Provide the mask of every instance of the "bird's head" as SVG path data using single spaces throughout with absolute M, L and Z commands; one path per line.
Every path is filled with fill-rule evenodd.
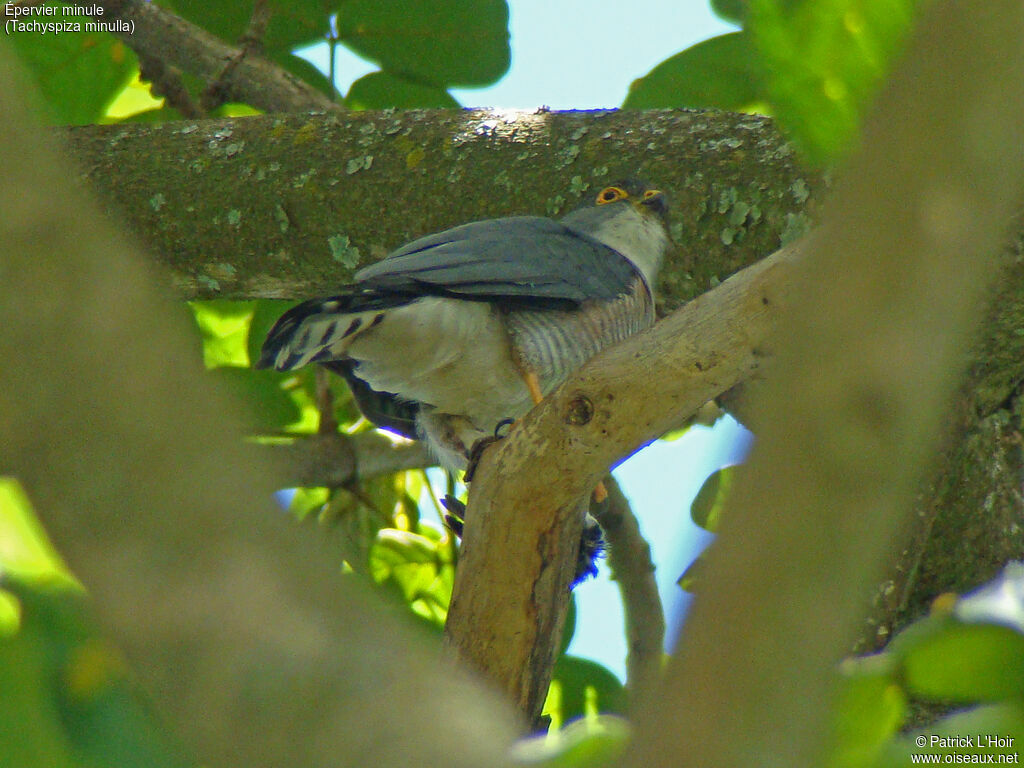
M 616 216 L 626 204 L 630 206 L 644 218 L 656 218 L 667 230 L 668 224 L 668 203 L 664 192 L 642 181 L 634 179 L 627 179 L 601 189 L 594 200 L 594 206 L 607 215 Z
M 569 214 L 563 219 L 563 223 L 587 234 L 611 247 L 628 258 L 641 270 L 649 285 L 653 285 L 654 278 L 663 256 L 669 245 L 668 201 L 663 191 L 637 179 L 627 179 L 599 189 L 591 203 Z

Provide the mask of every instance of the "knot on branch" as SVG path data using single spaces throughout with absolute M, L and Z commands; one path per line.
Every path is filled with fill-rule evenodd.
M 584 395 L 580 394 L 573 397 L 567 405 L 564 415 L 564 419 L 565 423 L 575 426 L 581 426 L 585 425 L 591 421 L 594 415 L 594 406 L 590 399 Z

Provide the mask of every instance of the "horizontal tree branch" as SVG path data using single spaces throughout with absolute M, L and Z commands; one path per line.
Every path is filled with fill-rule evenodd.
M 821 179 L 799 167 L 794 153 L 767 118 L 709 111 L 593 112 L 416 111 L 246 117 L 237 119 L 73 127 L 59 131 L 88 181 L 106 202 L 108 214 L 125 224 L 170 271 L 175 289 L 186 298 L 309 298 L 350 282 L 355 271 L 412 238 L 472 220 L 518 214 L 560 215 L 591 199 L 604 186 L 622 177 L 639 175 L 669 192 L 675 249 L 666 262 L 658 289 L 667 311 L 773 250 L 809 226 L 807 204 L 822 187 Z
M 431 456 L 423 443 L 392 440 L 374 431 L 354 435 L 334 434 L 322 434 L 300 437 L 286 443 L 261 443 L 252 445 L 252 449 L 260 455 L 259 461 L 275 462 L 281 471 L 281 481 L 290 486 L 315 487 L 340 487 L 353 481 L 413 469 L 434 466 L 437 462 Z

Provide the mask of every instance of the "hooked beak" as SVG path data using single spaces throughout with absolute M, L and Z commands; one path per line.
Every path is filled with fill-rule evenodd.
M 641 206 L 657 214 L 666 225 L 668 224 L 668 202 L 664 193 L 659 190 L 648 190 L 642 200 L 637 202 L 638 209 L 642 210 Z

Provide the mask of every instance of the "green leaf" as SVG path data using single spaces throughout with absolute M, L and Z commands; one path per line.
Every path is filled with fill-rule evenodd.
M 356 80 L 351 86 L 345 98 L 345 105 L 351 110 L 360 110 L 394 108 L 401 109 L 437 108 L 459 108 L 459 104 L 447 91 L 439 87 L 418 84 L 387 72 L 374 72 Z
M 209 368 L 224 366 L 248 367 L 250 363 L 247 347 L 250 325 L 255 307 L 251 301 L 210 300 L 189 302 L 202 336 L 204 363 Z
M 283 374 L 271 371 L 254 371 L 248 368 L 238 367 L 220 367 L 206 372 L 212 377 L 224 383 L 225 387 L 234 393 L 235 397 L 248 405 L 246 412 L 250 417 L 249 426 L 252 431 L 264 433 L 279 433 L 302 418 L 302 411 L 292 392 L 282 387 Z
M 513 745 L 512 754 L 514 762 L 539 768 L 604 768 L 616 765 L 630 743 L 631 733 L 628 721 L 623 718 L 612 715 L 603 715 L 595 717 L 590 717 L 571 723 L 557 733 L 524 739 Z
M 338 95 L 326 75 L 310 62 L 302 57 L 294 55 L 287 51 L 281 51 L 270 55 L 271 60 L 309 85 L 315 88 L 331 99 L 335 99 Z
M 711 107 L 735 111 L 750 111 L 764 99 L 758 58 L 747 33 L 737 32 L 712 38 L 697 44 L 671 57 L 658 65 L 649 73 L 633 82 L 623 104 L 623 109 L 640 109 L 690 107 Z
M 182 768 L 195 762 L 184 759 L 142 701 L 119 652 L 100 637 L 92 619 L 88 602 L 81 588 L 69 587 L 67 582 L 5 579 L 4 586 L 16 595 L 22 606 L 22 630 L 13 638 L 0 641 L 0 685 L 5 693 L 0 698 L 0 761 L 1 765 L 35 766 L 64 765 L 62 753 L 69 751 L 75 756 L 74 766 L 122 766 L 126 768 Z M 12 747 L 21 748 L 30 744 L 35 747 L 28 756 L 12 757 Z M 17 725 L 17 734 L 5 733 L 5 726 Z M 41 761 L 40 756 L 53 757 L 53 762 Z M 32 712 L 28 717 L 19 716 L 17 711 Z
M 92 17 L 76 16 L 64 17 L 59 9 L 56 16 L 18 18 L 19 23 L 79 25 L 80 31 L 49 32 L 29 31 L 11 31 L 7 36 L 40 92 L 51 121 L 60 124 L 85 124 L 99 122 L 104 115 L 107 107 L 131 78 L 137 67 L 136 58 L 129 48 L 107 32 L 85 31 L 95 21 Z M 62 8 L 63 4 L 45 3 L 46 7 Z
M 270 320 L 270 312 L 280 313 L 280 303 L 269 305 L 265 302 L 212 300 L 188 302 L 202 336 L 204 364 L 211 369 L 210 375 L 220 380 L 240 399 L 250 405 L 251 429 L 267 432 L 281 432 L 302 418 L 305 399 L 295 388 L 285 386 L 295 375 L 272 371 L 255 371 L 250 368 L 250 342 L 253 338 L 252 327 L 254 318 L 259 313 L 261 339 L 266 336 L 262 329 Z
M 165 107 L 137 112 L 126 117 L 112 120 L 109 118 L 103 122 L 126 123 L 161 123 L 183 119 L 182 115 L 176 110 L 170 107 Z
M 289 512 L 302 521 L 311 514 L 319 513 L 329 499 L 331 493 L 328 489 L 319 487 L 297 488 L 289 505 Z
M 121 122 L 142 113 L 158 111 L 164 107 L 164 98 L 153 95 L 149 85 L 141 80 L 140 74 L 137 69 L 134 75 L 108 105 L 103 118 L 103 122 Z
M 713 12 L 723 20 L 739 25 L 743 25 L 748 12 L 748 0 L 710 0 L 710 5 Z
M 36 516 L 29 499 L 18 481 L 11 477 L 0 476 L 0 578 L 14 573 L 28 577 L 65 579 L 69 583 L 75 581 L 51 543 L 42 525 Z
M 577 615 L 577 607 L 575 594 L 571 594 L 564 624 L 562 636 L 558 656 L 564 656 L 571 642 L 576 629 Z
M 833 710 L 835 714 L 830 758 L 828 764 L 830 768 L 854 768 L 871 765 L 903 723 L 906 709 L 906 696 L 894 679 L 892 659 L 885 654 L 858 659 L 845 660 L 840 667 L 840 680 Z
M 373 555 L 380 569 L 379 573 L 383 579 L 396 567 L 407 564 L 433 564 L 439 561 L 437 550 L 438 542 L 420 534 L 396 529 L 382 529 L 375 544 Z
M 381 65 L 382 69 L 413 81 L 445 88 L 455 86 L 469 87 L 486 85 L 497 80 L 507 71 L 510 61 L 507 3 L 502 0 L 409 0 L 400 3 L 375 0 L 347 0 L 338 6 L 337 29 L 341 41 L 356 53 Z
M 447 542 L 407 531 L 386 528 L 380 530 L 371 548 L 369 561 L 371 575 L 378 584 L 397 588 L 404 602 L 410 605 L 414 613 L 439 625 L 443 624 L 451 596 L 454 580 L 454 569 Z
M 625 711 L 626 697 L 624 686 L 612 672 L 602 665 L 591 660 L 569 655 L 563 655 L 557 660 L 553 674 L 553 681 L 557 681 L 561 691 L 560 722 L 564 723 L 576 717 L 612 712 L 620 713 Z
M 948 620 L 936 625 L 934 631 L 922 634 L 912 642 L 900 644 L 905 683 L 909 691 L 923 697 L 963 702 L 994 701 L 1019 697 L 1024 689 L 1024 635 L 1011 628 L 992 624 L 969 624 Z
M 774 115 L 800 145 L 808 159 L 816 163 L 834 162 L 856 143 L 861 121 L 910 32 L 918 0 L 751 0 L 747 26 L 762 62 L 763 82 Z
M 46 647 L 43 643 L 22 637 L 0 638 L 0 688 L 4 692 L 0 699 L 0 765 L 28 768 L 77 768 L 81 764 L 72 758 L 73 747 L 61 723 L 52 689 L 52 680 L 56 672 L 46 653 Z
M 734 478 L 735 467 L 730 466 L 712 473 L 705 481 L 691 505 L 691 516 L 695 524 L 711 532 L 716 532 L 720 523 L 723 506 Z

